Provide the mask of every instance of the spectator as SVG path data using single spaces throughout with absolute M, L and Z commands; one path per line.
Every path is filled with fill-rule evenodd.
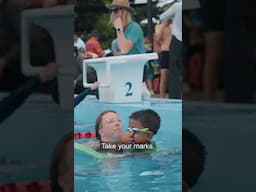
M 89 52 L 96 54 L 97 57 L 101 57 L 105 54 L 101 46 L 99 41 L 100 37 L 100 35 L 95 29 L 90 35 L 89 39 L 86 42 L 86 51 Z
M 160 20 L 162 21 L 170 19 L 172 20 L 172 37 L 169 50 L 170 50 L 170 54 L 169 71 L 170 75 L 169 76 L 169 80 L 168 84 L 169 88 L 168 87 L 169 98 L 176 99 L 181 99 L 182 93 L 182 40 L 182 2 L 180 1 L 175 1 L 175 3 L 163 13 L 160 16 Z
M 85 52 L 85 47 L 86 49 L 84 41 L 80 38 L 78 32 L 75 32 L 73 36 L 74 42 L 74 47 L 76 47 L 79 53 L 80 52 Z
M 156 25 L 155 30 L 155 38 L 157 42 L 160 46 L 160 50 L 161 50 L 159 55 L 160 59 L 160 98 L 165 98 L 166 96 L 168 83 L 169 67 L 169 48 L 171 40 L 172 35 L 171 22 L 170 20 L 165 20 L 167 21 L 164 21 L 160 24 Z
M 144 37 L 142 29 L 139 24 L 133 21 L 131 15 L 134 10 L 135 9 L 131 8 L 128 0 L 113 0 L 112 4 L 109 7 L 111 14 L 110 20 L 114 27 L 116 32 L 118 42 L 121 52 L 121 54 L 125 54 L 127 55 L 145 53 L 144 42 Z M 150 96 L 150 92 L 149 91 L 145 86 L 143 83 L 143 94 Z M 147 69 L 145 64 L 144 73 L 144 80 L 148 78 L 146 73 L 145 72 Z
M 132 21 L 132 17 L 131 14 L 134 9 L 130 7 L 129 1 L 127 0 L 121 1 L 123 0 L 114 0 L 109 8 L 111 12 L 111 21 L 116 31 L 118 43 L 120 47 L 121 53 L 122 54 L 134 54 L 143 53 L 145 52 L 144 45 L 144 39 L 143 32 L 141 28 L 138 23 Z

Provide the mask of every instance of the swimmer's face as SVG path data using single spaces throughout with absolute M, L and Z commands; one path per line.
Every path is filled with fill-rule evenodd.
M 99 131 L 100 137 L 101 135 L 101 140 L 105 142 L 115 142 L 119 140 L 120 136 L 123 132 L 123 127 L 121 121 L 119 117 L 116 113 L 110 112 L 105 114 L 102 117 L 101 123 L 101 127 Z
M 150 143 L 151 141 L 152 135 L 154 135 L 150 132 L 144 133 L 146 132 L 143 132 L 139 133 L 133 134 L 133 142 L 136 143 Z M 143 129 L 144 127 L 141 122 L 134 119 L 130 119 L 129 122 L 129 127 L 132 128 L 136 128 Z

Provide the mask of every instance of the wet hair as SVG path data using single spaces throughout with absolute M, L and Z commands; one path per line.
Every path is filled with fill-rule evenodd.
M 104 111 L 98 115 L 97 119 L 96 120 L 95 126 L 96 138 L 100 140 L 101 140 L 101 135 L 100 137 L 99 131 L 102 127 L 102 123 L 101 125 L 102 121 L 102 117 L 106 114 L 109 113 L 113 113 L 117 114 L 117 112 L 112 110 L 107 110 L 105 111 Z
M 66 157 L 67 153 L 73 154 L 73 152 L 68 152 L 67 148 L 67 144 L 73 140 L 74 139 L 74 135 L 73 132 L 70 132 L 70 133 L 63 137 L 57 144 L 52 155 L 50 167 L 50 179 L 51 183 L 52 191 L 57 192 L 63 192 L 64 190 L 60 185 L 58 181 L 58 177 L 67 173 L 69 168 L 73 166 L 73 163 L 71 162 L 67 162 L 67 161 Z
M 204 169 L 205 163 L 206 154 L 204 145 L 202 143 L 198 137 L 188 130 L 183 128 L 182 131 L 182 177 L 183 181 L 185 181 L 190 189 L 198 182 L 198 180 Z
M 150 109 L 147 109 L 143 110 L 137 111 L 131 114 L 129 118 L 132 119 L 137 120 L 135 121 L 140 121 L 145 128 L 149 128 L 149 131 L 153 132 L 154 136 L 157 133 L 160 127 L 161 120 L 159 114 L 154 111 Z

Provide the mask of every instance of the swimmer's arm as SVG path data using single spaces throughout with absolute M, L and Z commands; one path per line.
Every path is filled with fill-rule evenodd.
M 91 94 L 95 93 L 94 92 L 97 88 L 99 84 L 98 82 L 94 82 L 90 88 L 86 88 L 80 93 L 79 94 L 79 95 L 74 98 L 74 107 L 76 107 L 87 95 Z
M 28 97 L 33 91 L 40 83 L 40 79 L 39 76 L 37 76 L 29 80 L 20 87 L 15 90 L 1 101 L 0 102 L 0 123 L 1 123 L 13 113 L 18 108 L 25 102 Z

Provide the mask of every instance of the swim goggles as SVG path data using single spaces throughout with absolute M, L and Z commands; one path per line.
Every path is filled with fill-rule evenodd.
M 150 132 L 148 128 L 141 128 L 143 129 L 136 128 L 132 128 L 128 127 L 128 130 L 133 133 L 135 134 L 140 133 L 146 133 Z

